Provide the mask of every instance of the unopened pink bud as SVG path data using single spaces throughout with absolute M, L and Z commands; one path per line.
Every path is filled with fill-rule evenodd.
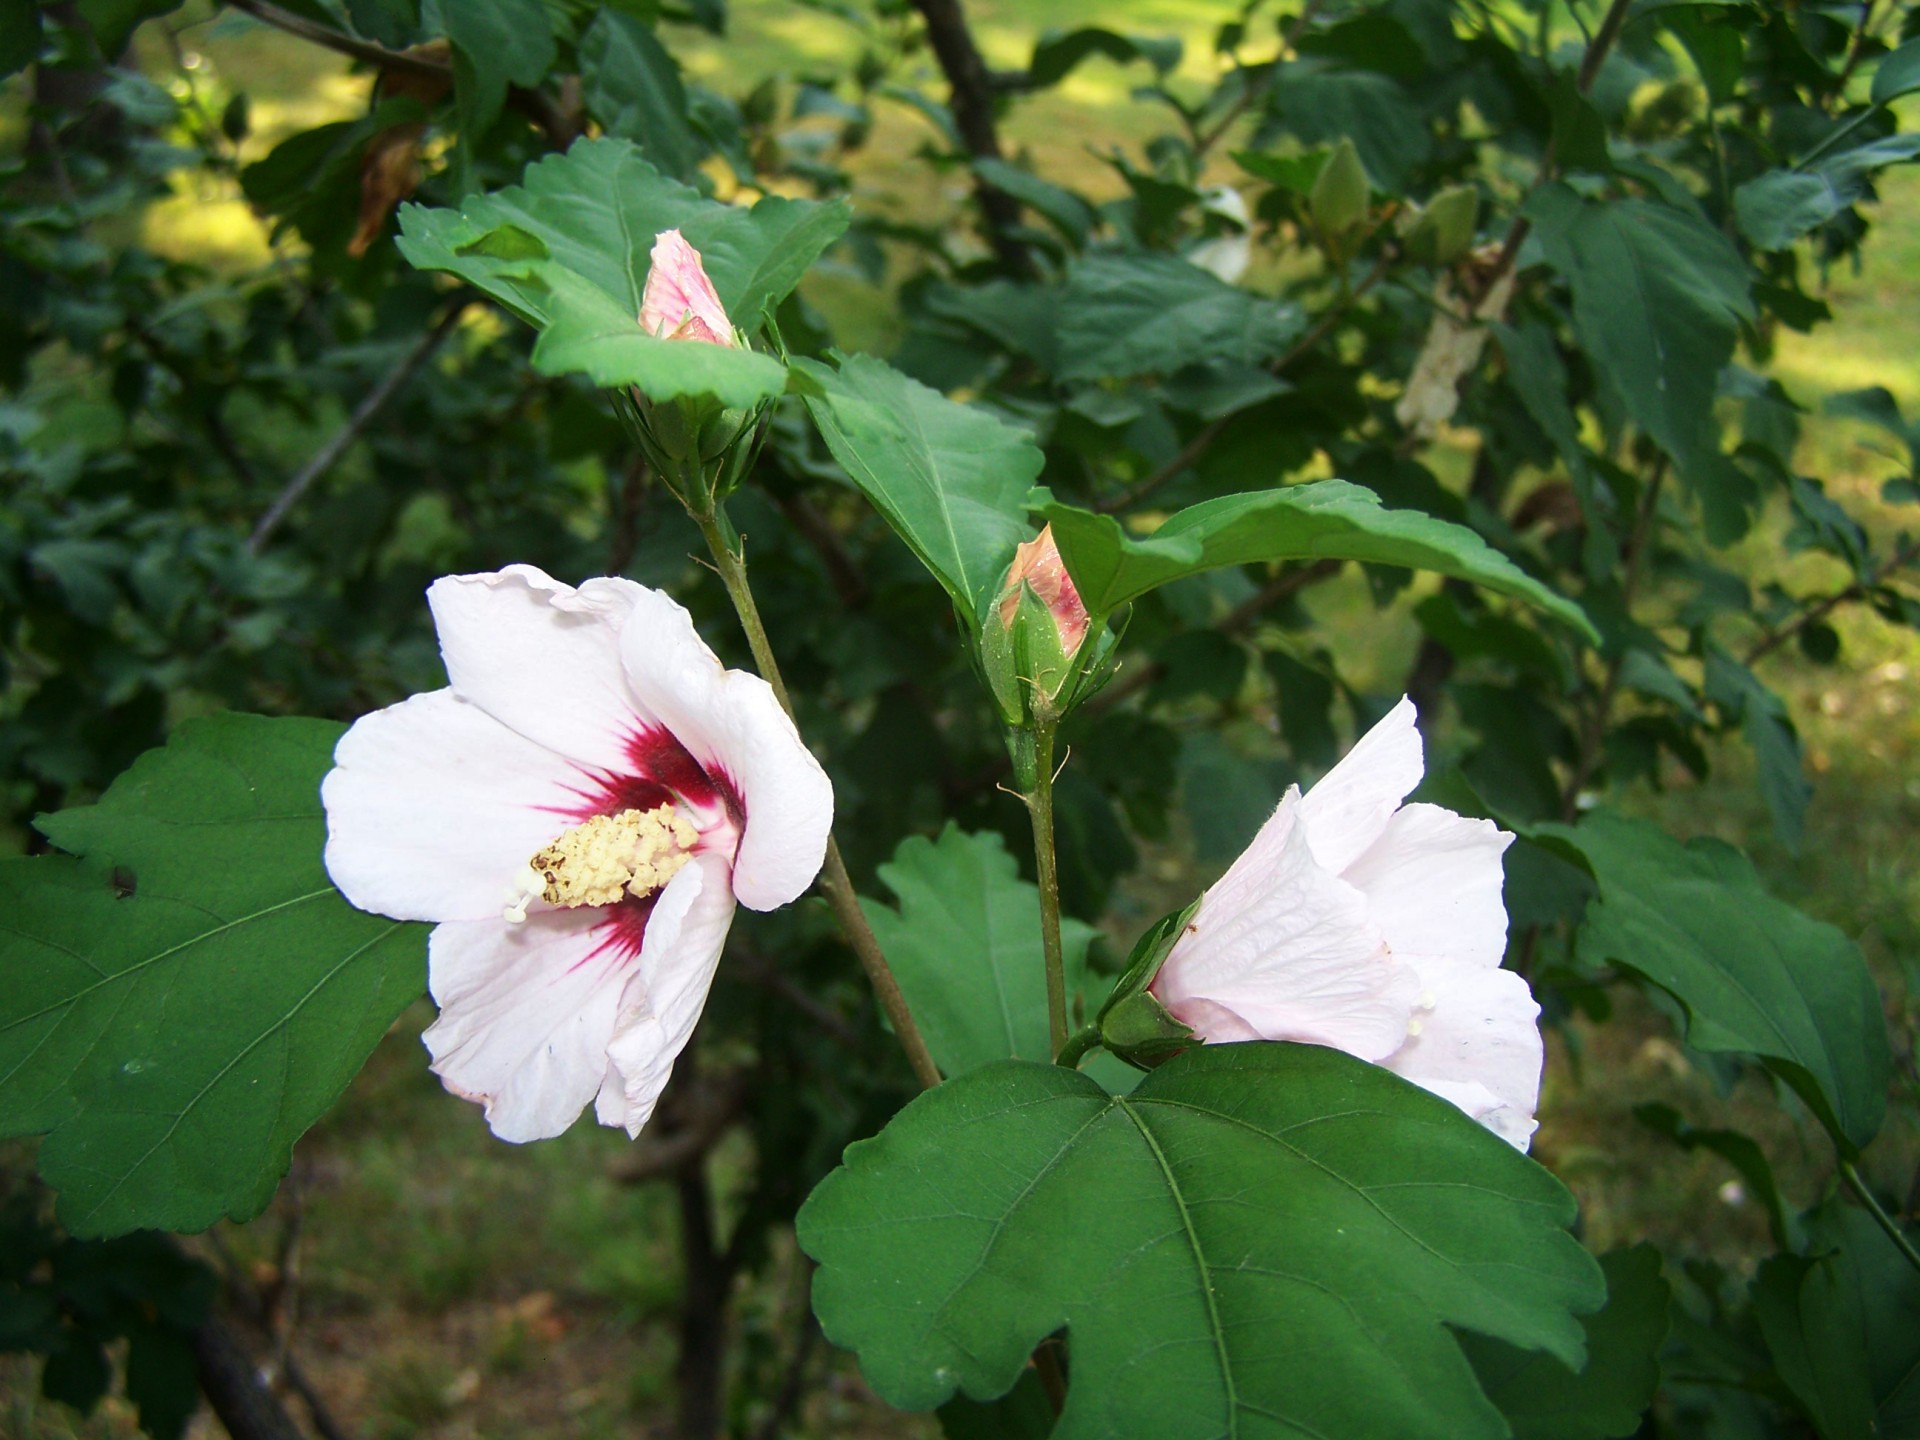
M 694 341 L 732 347 L 737 345 L 734 329 L 706 273 L 699 253 L 675 228 L 658 233 L 651 252 L 651 266 L 645 284 L 638 321 L 648 333 L 664 339 Z
M 1049 525 L 1036 538 L 1020 545 L 1010 567 L 999 603 L 1001 625 L 1011 627 L 1018 608 L 1022 583 L 1031 588 L 1053 617 L 1063 653 L 1070 655 L 1077 650 L 1089 626 L 1089 614 L 1064 565 Z

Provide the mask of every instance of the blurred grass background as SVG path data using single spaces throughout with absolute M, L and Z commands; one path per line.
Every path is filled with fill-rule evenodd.
M 272 1283 L 285 1227 L 300 1224 L 298 1354 L 311 1379 L 355 1433 L 378 1439 L 664 1434 L 671 1405 L 678 1262 L 672 1199 L 663 1187 L 623 1187 L 608 1174 L 627 1142 L 588 1124 L 553 1142 L 517 1149 L 491 1139 L 476 1108 L 448 1100 L 426 1070 L 417 1035 L 431 1013 L 423 1002 L 396 1028 L 338 1110 L 301 1145 L 293 1182 L 266 1217 L 215 1237 L 235 1264 Z M 1775 844 L 1743 751 L 1722 748 L 1712 778 L 1634 802 L 1679 834 L 1713 833 L 1748 847 L 1776 891 L 1860 938 L 1905 1035 L 1911 1036 L 1920 957 L 1920 638 L 1854 606 L 1833 617 L 1845 641 L 1839 662 L 1819 667 L 1785 646 L 1763 663 L 1799 725 L 1817 791 L 1799 856 Z M 1635 1104 L 1664 1101 L 1697 1125 L 1741 1128 L 1761 1139 L 1793 1204 L 1813 1204 L 1829 1177 L 1817 1126 L 1751 1075 L 1724 1093 L 1682 1053 L 1665 1019 L 1639 1006 L 1608 1026 L 1574 1025 L 1579 1059 L 1554 1042 L 1537 1151 L 1580 1195 L 1586 1238 L 1597 1249 L 1643 1237 L 1737 1267 L 1766 1246 L 1764 1215 L 1719 1159 L 1677 1151 L 1631 1118 Z M 1828 277 L 1835 320 L 1812 335 L 1782 334 L 1772 371 L 1807 412 L 1801 465 L 1867 525 L 1891 530 L 1910 518 L 1879 500 L 1880 482 L 1903 469 L 1880 434 L 1818 413 L 1825 395 L 1870 384 L 1888 387 L 1910 417 L 1920 408 L 1920 174 L 1904 169 L 1886 181 L 1864 270 Z M 364 110 L 369 80 L 338 57 L 204 4 L 176 17 L 173 43 L 151 24 L 140 33 L 138 61 L 157 79 L 216 108 L 234 91 L 249 96 L 253 127 L 239 158 L 251 162 L 294 131 Z M 1090 146 L 1134 146 L 1164 126 L 1165 111 L 1130 94 L 1143 73 L 1094 59 L 1053 92 L 1017 103 L 1006 120 L 1005 139 L 1047 176 L 1104 196 L 1120 185 Z M 728 38 L 696 41 L 681 53 L 694 76 L 734 94 L 763 77 L 843 72 L 859 56 L 860 35 L 823 13 L 775 0 L 735 0 Z M 1188 47 L 1177 80 L 1201 90 L 1211 78 L 1211 33 L 1228 8 L 1208 0 L 1135 0 L 1121 16 L 1069 0 L 969 4 L 990 64 L 1020 67 L 1041 29 L 1094 22 L 1181 35 Z M 274 242 L 228 181 L 186 170 L 176 195 L 126 220 L 130 235 L 169 255 L 236 272 L 273 262 Z M 934 180 L 912 157 L 932 132 L 913 110 L 884 103 L 856 169 L 856 201 L 882 210 L 959 209 L 965 177 Z M 1327 586 L 1309 599 L 1335 647 L 1371 655 L 1354 677 L 1381 690 L 1398 685 L 1418 639 L 1405 615 L 1373 616 L 1360 589 Z M 934 1436 L 931 1420 L 893 1415 L 867 1396 L 850 1362 L 836 1358 L 795 1433 L 822 1436 Z M 111 1403 L 89 1424 L 35 1397 L 31 1366 L 0 1361 L 0 1435 L 27 1440 L 136 1434 L 127 1408 Z M 739 1295 L 735 1322 L 746 1345 L 786 1352 L 804 1319 L 804 1276 L 789 1249 Z M 1728 559 L 1757 587 L 1775 579 L 1798 593 L 1844 585 L 1831 563 L 1787 552 L 1776 514 Z M 1902 1191 L 1920 1156 L 1909 1062 L 1906 1098 L 1868 1158 L 1871 1176 Z M 854 345 L 885 338 L 884 297 L 830 284 L 816 295 Z M 750 1157 L 727 1151 L 720 1172 L 737 1180 Z M 922 84 L 943 95 L 929 58 Z

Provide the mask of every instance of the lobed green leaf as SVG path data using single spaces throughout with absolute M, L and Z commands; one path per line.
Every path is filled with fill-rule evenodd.
M 798 1216 L 801 1246 L 819 1261 L 813 1303 L 829 1338 L 858 1352 L 871 1385 L 900 1408 L 929 1409 L 959 1391 L 980 1401 L 1012 1390 L 1038 1341 L 1065 1327 L 1073 1377 L 1054 1440 L 1251 1440 L 1304 1434 L 1474 1440 L 1508 1433 L 1448 1327 L 1473 1330 L 1580 1365 L 1585 1343 L 1575 1312 L 1597 1308 L 1606 1294 L 1598 1266 L 1563 1229 L 1575 1217 L 1572 1196 L 1550 1175 L 1440 1099 L 1342 1053 L 1311 1046 L 1248 1044 L 1191 1049 L 1148 1075 L 1130 1097 L 1109 1096 L 1087 1077 L 1057 1067 L 1005 1061 L 923 1093 L 822 1183 Z
M 165 748 L 144 755 L 95 804 L 42 818 L 38 826 L 69 855 L 0 862 L 0 968 L 10 977 L 0 1002 L 0 1134 L 45 1134 L 38 1157 L 43 1177 L 58 1190 L 61 1221 L 76 1235 L 106 1235 L 142 1228 L 201 1230 L 224 1216 L 245 1220 L 265 1206 L 289 1163 L 293 1143 L 336 1099 L 399 1012 L 424 990 L 425 930 L 355 911 L 333 888 L 320 861 L 326 826 L 317 791 L 343 727 L 326 721 L 224 715 L 183 724 Z

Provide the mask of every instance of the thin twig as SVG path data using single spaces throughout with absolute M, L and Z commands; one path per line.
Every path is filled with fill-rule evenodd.
M 755 1434 L 755 1440 L 778 1440 L 787 1421 L 804 1397 L 806 1373 L 820 1337 L 819 1325 L 811 1306 L 803 1297 L 813 1270 L 813 1261 L 802 1252 L 797 1252 L 799 1273 L 796 1277 L 803 1296 L 800 1306 L 799 1332 L 795 1337 L 793 1351 L 770 1411 Z
M 263 0 L 227 0 L 228 4 L 271 27 L 344 55 L 379 67 L 384 70 L 443 80 L 451 80 L 452 68 L 449 63 L 416 54 L 393 50 L 308 19 Z
M 1577 88 L 1582 97 L 1588 94 L 1625 22 L 1633 0 L 1613 0 L 1601 23 L 1590 39 L 1577 75 Z M 1523 212 L 1515 216 L 1495 263 L 1484 275 L 1476 302 L 1490 292 L 1514 265 L 1531 228 L 1531 221 Z M 1551 135 L 1542 156 L 1541 165 L 1529 188 L 1529 193 L 1550 182 L 1558 174 L 1558 160 Z
M 1864 0 L 1861 9 L 1861 17 L 1841 69 L 1836 77 L 1829 100 L 1843 99 L 1846 88 L 1864 55 L 1865 44 L 1870 35 L 1871 24 L 1877 0 Z
M 365 395 L 346 423 L 287 484 L 256 525 L 246 545 L 250 554 L 258 555 L 281 523 L 306 492 L 338 462 L 390 399 L 454 330 L 462 314 L 475 297 L 463 294 L 450 304 L 436 325 L 417 340 L 380 382 Z
M 1562 800 L 1562 821 L 1570 823 L 1578 812 L 1579 795 L 1599 765 L 1627 651 L 1623 645 L 1608 661 L 1601 688 L 1582 728 L 1579 751 Z M 1641 498 L 1633 527 L 1622 554 L 1621 613 L 1629 619 L 1645 553 L 1650 548 L 1657 511 L 1659 493 L 1669 468 L 1664 454 L 1656 462 Z
M 1300 13 L 1289 26 L 1281 41 L 1281 50 L 1258 83 L 1245 86 L 1206 133 L 1196 136 L 1194 144 L 1194 158 L 1197 165 L 1242 115 L 1271 90 L 1278 67 L 1296 48 L 1321 6 L 1323 0 L 1307 0 Z
M 1886 1212 L 1851 1162 L 1842 1159 L 1838 1165 L 1843 1178 L 1893 1244 L 1916 1271 L 1920 1271 L 1920 1253 L 1895 1220 Z
M 267 0 L 227 0 L 228 4 L 267 25 L 314 44 L 393 73 L 401 73 L 452 83 L 455 72 L 450 62 L 418 53 L 393 50 L 287 11 Z M 542 129 L 552 149 L 565 149 L 581 132 L 580 122 L 540 89 L 510 85 L 506 101 Z
M 1920 555 L 1920 537 L 1913 537 L 1902 544 L 1867 577 L 1823 598 L 1785 625 L 1768 632 L 1747 653 L 1745 663 L 1750 666 L 1846 602 L 1863 598 L 1890 576 Z
M 918 1081 L 927 1089 L 938 1085 L 942 1077 L 859 902 L 836 839 L 829 835 L 820 885 L 849 944 L 857 956 Z M 760 673 L 789 717 L 794 719 L 794 709 L 747 578 L 742 542 L 728 536 L 731 528 L 719 514 L 692 514 L 707 542 L 715 567 L 733 603 Z

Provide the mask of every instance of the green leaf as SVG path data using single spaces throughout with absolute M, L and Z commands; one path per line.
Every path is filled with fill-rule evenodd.
M 1469 1334 L 1460 1338 L 1487 1394 L 1507 1418 L 1515 1440 L 1615 1440 L 1636 1434 L 1661 1376 L 1658 1353 L 1668 1331 L 1670 1291 L 1661 1274 L 1661 1255 L 1651 1244 L 1611 1252 L 1599 1260 L 1609 1289 L 1605 1308 L 1583 1319 L 1587 1344 L 1587 1366 L 1576 1373 L 1551 1355 L 1522 1351 L 1503 1342 Z
M 1873 77 L 1870 93 L 1870 101 L 1876 105 L 1884 105 L 1901 96 L 1920 90 L 1920 39 L 1910 39 L 1880 60 Z
M 1804 815 L 1813 791 L 1804 774 L 1799 739 L 1784 702 L 1761 682 L 1752 670 L 1715 645 L 1708 645 L 1703 683 L 1707 697 L 1740 724 L 1741 734 L 1755 754 L 1758 785 L 1772 817 L 1776 835 L 1789 850 L 1797 853 L 1802 839 Z
M 1193 363 L 1212 362 L 1257 363 L 1281 353 L 1305 328 L 1300 309 L 1227 284 L 1213 274 L 1177 257 L 1161 254 L 1093 255 L 1074 264 L 1058 300 L 1058 376 L 1070 380 L 1171 372 Z
M 1350 137 L 1376 187 L 1389 194 L 1399 194 L 1413 173 L 1432 153 L 1431 131 L 1427 118 L 1406 89 L 1389 76 L 1367 69 L 1332 68 L 1319 57 L 1279 65 L 1268 93 L 1268 108 L 1277 123 L 1309 145 L 1329 145 Z
M 785 367 L 774 357 L 743 348 L 662 339 L 648 333 L 614 298 L 567 269 L 542 264 L 539 275 L 547 284 L 545 322 L 531 357 L 535 368 L 547 374 L 585 373 L 600 387 L 635 386 L 653 400 L 710 394 L 726 406 L 748 407 L 782 393 L 788 379 Z
M 1767 894 L 1749 861 L 1733 847 L 1706 837 L 1683 845 L 1656 826 L 1598 809 L 1574 827 L 1542 825 L 1533 833 L 1563 841 L 1583 857 L 1599 888 L 1599 901 L 1589 907 L 1577 941 L 1582 959 L 1630 969 L 1674 996 L 1688 1012 L 1687 1041 L 1701 1050 L 1756 1055 L 1798 1093 L 1849 1155 L 1870 1141 L 1882 1122 L 1890 1061 L 1880 997 L 1859 949 L 1849 937 Z
M 147 20 L 169 14 L 181 8 L 182 0 L 80 0 L 79 12 L 87 22 L 102 56 L 108 64 L 114 63 L 126 49 L 136 28 Z
M 403 48 L 419 40 L 420 19 L 419 0 L 346 0 L 346 9 L 353 28 L 358 34 L 391 48 Z
M 1761 1266 L 1753 1287 L 1754 1312 L 1782 1380 L 1825 1440 L 1847 1440 L 1874 1435 L 1872 1395 L 1868 1378 L 1864 1335 L 1857 1316 L 1847 1304 L 1847 1286 L 1839 1256 L 1807 1257 L 1789 1254 L 1774 1256 Z
M 35 61 L 43 43 L 39 0 L 0 0 L 0 79 L 12 75 Z
M 1297 154 L 1277 155 L 1244 150 L 1232 152 L 1233 160 L 1251 175 L 1278 188 L 1302 195 L 1308 194 L 1329 157 L 1329 152 L 1322 150 Z
M 1734 195 L 1735 213 L 1742 233 L 1760 249 L 1772 251 L 1787 249 L 1802 236 L 1842 212 L 1852 201 L 1837 192 L 1830 177 L 1823 173 L 1773 169 L 1739 186 Z
M 1898 401 L 1885 387 L 1875 387 L 1842 392 L 1828 396 L 1822 407 L 1825 413 L 1859 420 L 1880 428 L 1900 440 L 1907 450 L 1909 469 L 1920 468 L 1920 425 L 1909 425 L 1903 416 Z
M 1718 374 L 1731 356 L 1739 320 L 1752 317 L 1747 266 L 1725 238 L 1694 213 L 1639 198 L 1602 202 L 1583 199 L 1566 185 L 1557 183 L 1540 188 L 1526 207 L 1549 263 L 1565 277 L 1573 293 L 1575 331 L 1583 347 L 1625 402 L 1631 417 L 1677 461 L 1682 471 L 1698 487 L 1719 454 L 1719 431 L 1712 415 Z
M 1098 53 L 1122 65 L 1143 58 L 1162 76 L 1179 64 L 1183 46 L 1178 36 L 1129 36 L 1101 27 L 1085 27 L 1068 32 L 1046 31 L 1035 44 L 1027 76 L 1030 85 L 1043 88 L 1057 84 L 1084 60 Z
M 648 27 L 635 16 L 605 7 L 581 36 L 578 48 L 583 102 L 607 134 L 635 141 L 661 172 L 689 180 L 708 149 L 688 123 L 687 97 L 678 65 Z
M 556 47 L 543 0 L 459 0 L 441 7 L 448 39 L 453 48 L 455 81 L 462 113 L 463 127 L 470 139 L 477 139 L 500 114 L 510 83 L 531 88 L 539 85 L 556 58 Z
M 1028 488 L 1043 466 L 1042 454 L 1027 436 L 986 413 L 952 401 L 870 356 L 845 357 L 837 371 L 815 361 L 795 361 L 796 384 L 832 453 L 855 483 L 945 588 L 970 629 L 1001 586 L 1015 547 L 1032 533 L 1025 516 Z
M 1868 196 L 1871 176 L 1889 165 L 1911 161 L 1920 155 L 1920 134 L 1891 135 L 1828 157 L 1810 170 L 1771 170 L 1745 183 L 1735 191 L 1735 213 L 1743 233 L 1759 248 L 1774 251 L 1786 249 L 1805 234 L 1837 216 Z
M 909 836 L 877 874 L 899 901 L 897 909 L 869 900 L 862 905 L 941 1071 L 954 1077 L 1000 1059 L 1017 1058 L 1046 1061 L 1051 1055 L 1038 889 L 1019 877 L 1017 863 L 996 833 L 967 834 L 950 822 L 937 841 Z M 1061 922 L 1069 992 L 1075 991 L 1094 929 L 1069 918 Z
M 818 1187 L 797 1218 L 801 1246 L 819 1261 L 813 1301 L 827 1337 L 858 1352 L 868 1381 L 891 1404 L 918 1411 L 960 1392 L 984 1400 L 1012 1389 L 1038 1341 L 1065 1327 L 1072 1383 L 1053 1440 L 1250 1440 L 1303 1435 L 1489 1440 L 1507 1434 L 1448 1327 L 1476 1331 L 1581 1364 L 1584 1336 L 1573 1311 L 1596 1309 L 1605 1294 L 1598 1266 L 1564 1230 L 1576 1208 L 1557 1180 L 1443 1101 L 1340 1052 L 1313 1046 L 1249 1044 L 1193 1048 L 1149 1074 L 1130 1097 L 1109 1096 L 1087 1077 L 1058 1067 L 1004 1061 L 920 1095 Z
M 1595 634 L 1579 607 L 1536 581 L 1468 529 L 1415 511 L 1385 509 L 1371 491 L 1339 479 L 1220 497 L 1177 512 L 1146 538 L 1134 538 L 1113 518 L 1054 501 L 1047 490 L 1035 490 L 1031 506 L 1050 523 L 1068 569 L 1090 613 L 1103 616 L 1154 588 L 1181 578 L 1226 565 L 1324 558 L 1361 561 L 1430 570 L 1475 582 L 1534 604 L 1591 639 Z
M 1002 160 L 988 158 L 973 161 L 973 170 L 980 178 L 1018 200 L 1049 221 L 1076 248 L 1084 246 L 1098 219 L 1097 213 L 1087 201 L 1076 193 Z
M 38 822 L 48 839 L 73 854 L 0 863 L 0 904 L 8 920 L 0 946 L 0 1114 L 7 1134 L 46 1134 L 38 1156 L 43 1178 L 60 1191 L 60 1219 L 77 1235 L 113 1234 L 144 1227 L 200 1231 L 223 1216 L 245 1220 L 266 1205 L 299 1137 L 332 1103 L 401 1010 L 424 990 L 424 930 L 354 911 L 333 889 L 320 862 L 326 827 L 317 791 L 343 727 L 329 722 L 225 715 L 183 724 L 166 747 L 143 756 L 92 806 L 67 810 Z
M 418 268 L 455 273 L 539 326 L 545 323 L 556 268 L 603 293 L 620 312 L 638 317 L 654 237 L 662 230 L 678 227 L 697 250 L 728 314 L 738 328 L 749 332 L 794 288 L 818 255 L 844 231 L 852 213 L 844 200 L 826 204 L 768 196 L 749 209 L 710 201 L 694 189 L 661 175 L 626 139 L 601 138 L 578 141 L 570 150 L 527 167 L 522 185 L 468 198 L 459 210 L 401 207 L 401 251 Z M 546 244 L 552 259 L 544 264 L 462 252 L 489 232 L 508 224 Z

